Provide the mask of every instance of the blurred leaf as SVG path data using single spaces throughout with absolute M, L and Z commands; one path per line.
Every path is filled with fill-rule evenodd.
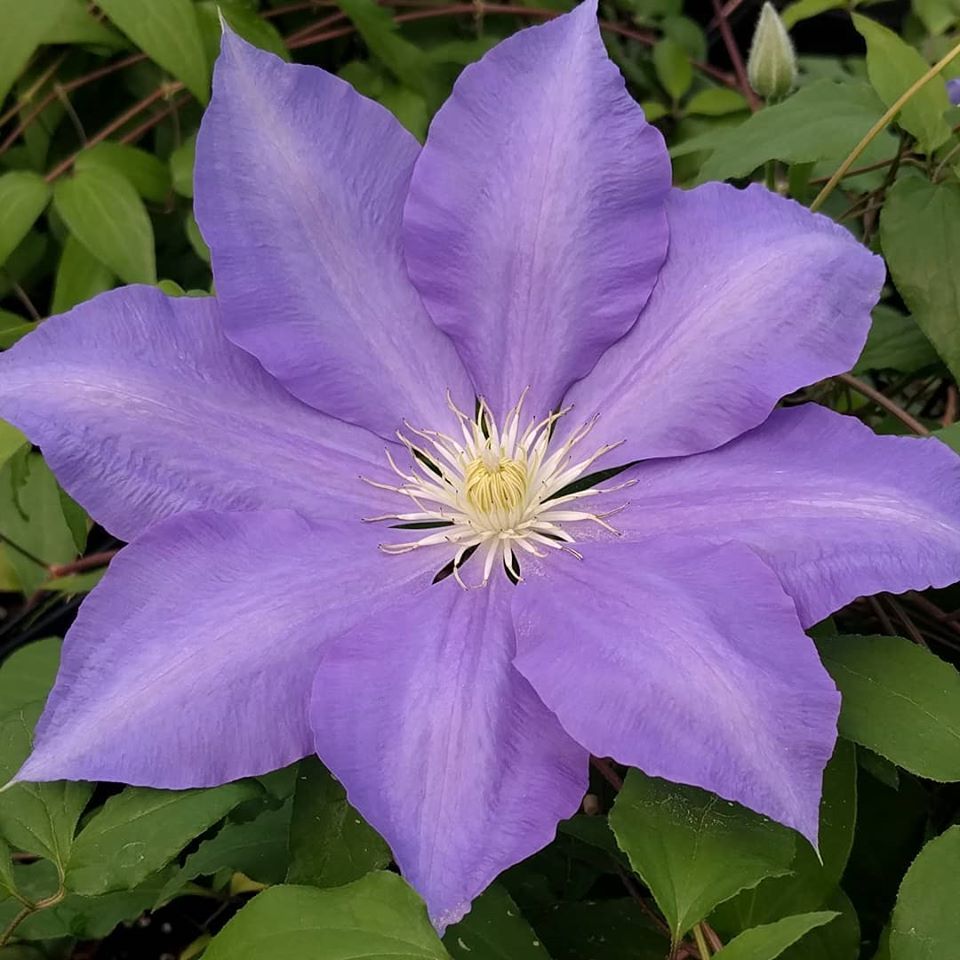
M 52 861 L 61 873 L 69 859 L 77 822 L 88 802 L 93 789 L 90 783 L 58 781 L 41 783 L 20 782 L 0 794 L 0 834 L 14 846 Z M 42 701 L 35 701 L 16 708 L 0 718 L 0 784 L 6 784 L 15 774 L 30 752 L 33 730 L 42 708 Z
M 912 5 L 913 9 L 930 34 L 936 36 L 944 33 L 952 27 L 960 18 L 960 4 L 955 0 L 913 0 Z
M 443 939 L 444 945 L 455 960 L 550 960 L 549 955 L 534 931 L 521 915 L 515 903 L 503 887 L 494 883 L 475 901 L 464 919 L 447 929 Z
M 68 235 L 63 248 L 56 274 L 53 299 L 51 305 L 51 314 L 62 313 L 102 292 L 112 288 L 115 277 L 108 267 L 90 253 L 83 244 L 72 235 Z
M 422 142 L 426 137 L 429 120 L 427 106 L 423 97 L 415 92 L 394 84 L 388 85 L 377 99 L 384 106 L 391 111 L 398 120 L 416 137 Z
M 769 877 L 788 873 L 795 846 L 792 832 L 769 820 L 700 789 L 668 783 L 631 769 L 609 815 L 610 825 L 635 870 L 650 889 L 666 917 L 675 941 L 710 912 L 717 904 Z
M 51 188 L 40 175 L 29 171 L 13 171 L 0 176 L 0 267 L 4 264 L 12 252 L 19 245 L 48 204 L 51 194 Z
M 317 758 L 311 756 L 299 762 L 290 833 L 290 869 L 286 880 L 291 883 L 307 883 L 317 886 L 339 886 L 387 865 L 391 858 L 387 845 L 347 802 L 344 789 L 330 774 Z
M 885 257 L 897 288 L 921 329 L 931 341 L 955 377 L 960 377 L 960 184 L 948 182 L 934 184 L 924 177 L 901 176 L 889 191 L 880 216 L 880 236 Z
M 59 664 L 61 642 L 59 638 L 52 637 L 30 643 L 12 653 L 0 666 L 0 701 L 5 713 L 38 701 L 44 701 L 53 684 Z
M 103 568 L 51 579 L 44 582 L 42 589 L 67 594 L 89 593 L 99 582 L 105 573 L 107 568 Z
M 41 42 L 47 44 L 79 44 L 117 49 L 128 46 L 128 42 L 125 38 L 95 17 L 87 0 L 66 0 L 56 20 L 44 34 Z
M 12 425 L 4 421 L 0 420 L 0 465 L 4 464 L 13 454 L 28 443 L 28 441 L 24 434 Z
M 350 19 L 373 55 L 383 63 L 403 86 L 420 94 L 426 100 L 429 109 L 436 110 L 446 97 L 446 86 L 437 71 L 436 65 L 424 51 L 401 35 L 389 9 L 378 5 L 374 0 L 340 0 L 339 7 Z
M 854 369 L 855 373 L 876 370 L 891 369 L 906 373 L 937 364 L 939 359 L 935 349 L 912 317 L 884 304 L 874 307 L 872 325 L 867 341 Z
M 675 147 L 671 152 L 674 156 L 700 149 L 713 150 L 700 172 L 699 181 L 747 176 L 772 158 L 791 163 L 806 163 L 845 157 L 883 113 L 883 105 L 868 84 L 853 81 L 844 83 L 823 80 L 802 88 L 782 102 L 762 109 L 736 127 L 724 128 Z
M 71 530 L 64 517 L 57 483 L 40 455 L 22 448 L 19 453 L 9 458 L 0 468 L 0 532 L 45 565 L 39 565 L 5 542 L 0 547 L 15 571 L 23 592 L 30 593 L 37 590 L 47 575 L 46 565 L 69 562 L 76 557 L 76 546 Z
M 144 199 L 160 203 L 166 199 L 171 187 L 171 177 L 167 166 L 154 155 L 134 146 L 107 140 L 81 152 L 75 164 L 75 169 L 79 171 L 95 167 L 102 167 L 124 176 Z
M 35 328 L 36 324 L 8 311 L 0 310 L 0 349 L 7 349 Z
M 699 23 L 689 17 L 673 15 L 664 18 L 661 26 L 664 35 L 679 44 L 692 60 L 705 60 L 707 56 L 707 43 L 705 34 Z
M 691 115 L 718 116 L 747 111 L 749 107 L 745 98 L 738 92 L 730 89 L 717 87 L 702 90 L 694 94 L 686 103 L 684 109 L 686 113 Z
M 275 886 L 258 895 L 234 917 L 212 941 L 204 954 L 204 960 L 263 960 L 267 957 L 281 957 L 285 960 L 436 960 L 447 960 L 449 956 L 431 926 L 422 903 L 413 891 L 394 873 L 373 873 L 349 885 L 325 890 L 299 886 Z
M 887 107 L 891 107 L 912 84 L 927 72 L 930 66 L 918 52 L 893 32 L 875 21 L 853 13 L 853 24 L 867 43 L 867 68 L 870 82 Z M 951 131 L 944 115 L 949 106 L 944 84 L 935 78 L 917 91 L 898 114 L 898 121 L 902 127 L 914 136 L 927 153 L 931 153 L 949 138 Z
M 192 211 L 188 212 L 184 220 L 184 229 L 188 240 L 193 250 L 200 259 L 209 264 L 211 259 L 210 251 L 203 237 Z
M 792 28 L 795 24 L 803 20 L 808 19 L 830 10 L 844 8 L 847 4 L 846 0 L 796 0 L 784 7 L 780 13 L 781 19 L 788 30 Z
M 566 901 L 556 905 L 536 921 L 536 929 L 542 937 L 553 960 L 663 960 L 668 954 L 669 944 L 667 932 L 657 929 L 632 898 L 619 898 L 607 900 Z
M 254 9 L 241 3 L 228 0 L 201 0 L 196 6 L 197 15 L 204 42 L 207 58 L 211 64 L 218 57 L 222 30 L 220 20 L 221 15 L 231 29 L 239 36 L 251 44 L 274 54 L 287 61 L 291 59 L 289 51 L 282 37 L 272 23 L 258 15 Z
M 241 802 L 257 794 L 259 787 L 250 781 L 240 781 L 209 789 L 174 791 L 129 787 L 109 798 L 78 834 L 66 876 L 68 889 L 81 894 L 92 895 L 133 888 L 168 863 L 194 838 L 220 820 Z
M 786 917 L 773 923 L 746 930 L 728 943 L 714 955 L 721 960 L 775 960 L 790 946 L 814 928 L 828 923 L 840 914 L 834 912 L 813 912 Z
M 60 16 L 66 0 L 0 0 L 0 23 L 3 27 L 0 31 L 0 104 L 5 99 L 14 82 L 48 32 Z
M 656 43 L 653 49 L 653 60 L 658 79 L 666 91 L 675 102 L 680 100 L 690 88 L 693 80 L 693 70 L 688 53 L 679 43 L 667 36 Z
M 196 133 L 188 138 L 171 153 L 169 163 L 173 186 L 174 190 L 183 197 L 193 198 L 193 176 L 196 146 Z
M 960 870 L 960 826 L 953 826 L 925 845 L 903 879 L 891 920 L 889 951 L 891 960 L 941 960 L 955 954 L 960 938 Z
M 96 166 L 78 171 L 74 176 L 58 180 L 54 189 L 54 205 L 73 235 L 86 247 L 89 253 L 104 264 L 127 283 L 155 283 L 156 273 L 153 227 L 143 202 L 132 185 L 125 177 L 103 167 Z
M 183 866 L 173 874 L 157 897 L 156 904 L 160 905 L 178 894 L 187 883 L 200 876 L 211 876 L 224 869 L 242 873 L 254 881 L 273 885 L 283 881 L 288 865 L 288 837 L 292 806 L 289 802 L 279 808 L 266 810 L 254 819 L 243 823 L 226 823 L 215 836 L 202 842 L 198 849 L 188 856 Z
M 960 781 L 960 676 L 955 668 L 930 653 L 902 638 L 885 636 L 840 636 L 817 643 L 821 658 L 843 695 L 839 726 L 841 735 L 861 744 L 913 773 L 939 781 Z
M 194 8 L 190 0 L 164 0 L 160 4 L 154 0 L 98 0 L 98 5 L 115 25 L 152 59 L 179 80 L 205 105 L 209 97 L 210 67 L 205 54 Z

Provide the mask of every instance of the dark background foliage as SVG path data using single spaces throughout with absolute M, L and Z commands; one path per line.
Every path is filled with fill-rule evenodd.
M 698 790 L 676 787 L 596 759 L 590 794 L 550 847 L 504 874 L 463 922 L 437 941 L 415 896 L 395 877 L 385 845 L 347 805 L 340 788 L 315 759 L 253 781 L 179 794 L 83 783 L 16 787 L 0 796 L 0 960 L 63 960 L 407 957 L 471 960 L 647 960 L 718 955 L 727 960 L 928 960 L 960 957 L 960 680 L 960 589 L 859 599 L 813 631 L 845 699 L 840 744 L 828 770 L 822 814 L 822 862 L 793 833 Z M 853 19 L 844 0 L 796 0 L 782 9 L 799 52 L 798 90 L 779 104 L 763 104 L 747 85 L 742 66 L 759 10 L 756 0 L 616 0 L 600 3 L 605 39 L 630 88 L 674 150 L 676 183 L 760 179 L 803 202 L 818 204 L 886 258 L 891 275 L 867 346 L 854 372 L 813 386 L 785 402 L 816 401 L 864 418 L 879 432 L 929 435 L 960 450 L 960 137 L 960 110 L 948 109 L 942 78 L 934 78 L 877 134 L 828 196 L 817 194 L 895 99 L 958 40 L 960 0 L 859 5 L 858 12 L 890 28 L 890 34 Z M 210 291 L 209 257 L 191 213 L 193 146 L 220 32 L 213 0 L 0 0 L 0 348 L 8 347 L 47 317 L 120 283 L 155 283 L 177 295 Z M 224 19 L 247 39 L 282 56 L 333 70 L 390 109 L 420 139 L 460 70 L 504 36 L 566 8 L 564 0 L 528 4 L 350 0 L 219 0 Z M 120 546 L 60 490 L 41 457 L 14 429 L 0 422 L 0 784 L 18 767 L 56 668 L 60 640 L 78 606 Z

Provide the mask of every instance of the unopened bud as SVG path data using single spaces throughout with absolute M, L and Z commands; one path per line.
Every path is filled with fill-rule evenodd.
M 960 77 L 948 80 L 946 85 L 949 101 L 954 106 L 960 106 Z
M 763 5 L 751 45 L 747 66 L 750 84 L 757 93 L 766 100 L 777 100 L 787 95 L 796 83 L 797 75 L 796 56 L 786 28 L 772 4 L 768 1 Z

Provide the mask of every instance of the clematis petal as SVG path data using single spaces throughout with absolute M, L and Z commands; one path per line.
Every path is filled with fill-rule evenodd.
M 360 524 L 312 524 L 288 510 L 256 513 L 182 515 L 157 525 L 116 557 L 104 578 L 87 599 L 65 640 L 60 671 L 37 730 L 34 750 L 17 776 L 21 780 L 79 779 L 116 781 L 171 789 L 212 785 L 278 768 L 312 751 L 308 703 L 316 661 L 328 639 L 411 589 L 411 582 L 428 575 L 418 559 L 399 565 L 376 551 L 374 532 Z
M 702 787 L 793 827 L 816 845 L 822 772 L 834 746 L 840 697 L 774 573 L 748 548 L 738 544 L 711 545 L 697 539 L 659 538 L 637 543 L 595 543 L 584 546 L 584 562 L 555 563 L 517 588 L 513 606 L 518 650 L 515 664 L 572 736 L 596 755 L 610 756 L 654 776 Z
M 470 593 L 449 582 L 434 585 L 377 614 L 324 649 L 315 682 L 312 711 L 317 753 L 346 787 L 350 801 L 387 840 L 405 876 L 425 899 L 434 923 L 441 928 L 461 918 L 473 900 L 501 870 L 537 851 L 554 837 L 557 822 L 575 812 L 587 786 L 587 753 L 567 736 L 524 679 L 513 669 L 514 640 L 509 610 L 511 586 L 504 580 Z
M 292 393 L 318 409 L 392 438 L 403 418 L 436 428 L 448 420 L 444 391 L 451 388 L 458 401 L 471 408 L 474 394 L 450 340 L 435 328 L 407 276 L 399 241 L 402 207 L 419 144 L 384 107 L 357 94 L 347 83 L 317 68 L 287 63 L 250 45 L 225 28 L 221 55 L 215 67 L 212 101 L 204 116 L 197 144 L 196 207 L 198 223 L 211 250 L 214 275 L 228 337 L 256 356 Z
M 858 420 L 812 405 L 776 410 L 764 424 L 723 448 L 694 457 L 643 464 L 635 469 L 630 508 L 617 517 L 618 527 L 630 538 L 639 539 L 663 533 L 696 535 L 717 542 L 736 540 L 752 546 L 778 574 L 805 625 L 811 625 L 857 596 L 949 585 L 960 578 L 960 459 L 938 440 L 878 436 Z
M 515 403 L 522 389 L 530 386 L 528 409 L 538 416 L 556 407 L 570 383 L 588 372 L 604 349 L 628 331 L 649 295 L 666 251 L 667 231 L 663 205 L 670 183 L 670 165 L 661 136 L 626 92 L 621 75 L 607 57 L 598 29 L 595 0 L 586 0 L 570 14 L 509 37 L 459 76 L 451 97 L 432 122 L 426 145 L 417 161 L 404 214 L 404 245 L 410 274 L 438 326 L 452 336 L 476 384 L 499 416 Z
M 667 205 L 671 247 L 654 293 L 634 329 L 604 355 L 589 376 L 570 391 L 566 399 L 587 414 L 599 411 L 608 440 L 626 439 L 623 461 L 690 454 L 712 449 L 764 421 L 779 398 L 800 387 L 850 368 L 860 354 L 885 276 L 884 263 L 835 223 L 757 185 L 741 190 L 714 182 L 688 192 L 673 190 Z
M 188 510 L 290 507 L 316 517 L 360 516 L 374 512 L 382 499 L 356 475 L 381 468 L 384 442 L 367 431 L 330 418 L 297 401 L 264 372 L 256 360 L 224 339 L 213 298 L 168 298 L 152 287 L 129 287 L 105 294 L 47 321 L 0 357 L 0 415 L 22 429 L 42 450 L 61 483 L 97 520 L 117 536 L 128 541 L 161 518 Z

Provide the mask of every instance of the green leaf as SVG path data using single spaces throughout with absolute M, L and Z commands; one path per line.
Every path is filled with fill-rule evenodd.
M 204 954 L 204 960 L 262 960 L 268 956 L 287 960 L 447 960 L 449 956 L 431 926 L 422 903 L 413 891 L 396 875 L 389 873 L 374 873 L 349 885 L 325 890 L 299 886 L 275 886 L 258 895 L 234 917 L 212 941 Z
M 892 31 L 873 20 L 854 13 L 852 22 L 867 43 L 867 72 L 871 83 L 887 107 L 891 107 L 911 85 L 928 71 L 929 65 L 919 53 Z M 950 137 L 951 129 L 944 116 L 949 104 L 944 83 L 935 77 L 913 95 L 898 114 L 899 124 L 917 139 L 922 148 L 929 154 Z
M 102 167 L 124 176 L 144 199 L 160 203 L 166 199 L 171 187 L 171 177 L 167 166 L 155 156 L 142 149 L 115 141 L 104 141 L 82 152 L 75 163 L 75 169 L 83 170 L 95 167 Z
M 797 23 L 833 9 L 838 9 L 847 5 L 845 0 L 796 0 L 783 8 L 780 15 L 785 27 L 789 30 Z
M 794 854 L 795 841 L 791 832 L 769 820 L 703 790 L 669 783 L 631 769 L 609 815 L 610 825 L 632 865 L 648 887 L 666 917 L 675 942 L 721 902 L 769 877 L 787 873 Z
M 0 267 L 4 264 L 10 255 L 26 236 L 35 222 L 48 204 L 51 194 L 51 188 L 40 175 L 30 171 L 12 171 L 0 176 Z
M 65 0 L 0 0 L 0 89 L 0 104 L 4 101 L 13 84 L 48 31 L 60 16 Z
M 7 349 L 36 327 L 36 323 L 27 321 L 22 317 L 8 311 L 0 310 L 0 349 Z
M 79 170 L 74 176 L 57 181 L 54 191 L 54 205 L 70 231 L 86 248 L 91 255 L 103 263 L 127 283 L 155 283 L 156 270 L 153 227 L 142 200 L 129 180 L 115 172 L 100 166 Z
M 196 851 L 188 856 L 182 868 L 172 875 L 157 897 L 157 905 L 164 903 L 180 892 L 187 883 L 200 876 L 211 876 L 225 869 L 235 872 L 239 871 L 254 881 L 269 884 L 281 883 L 286 873 L 288 864 L 287 844 L 291 815 L 291 803 L 278 808 L 266 810 L 252 820 L 241 823 L 228 823 L 213 837 L 203 842 Z
M 0 793 L 0 834 L 14 846 L 52 861 L 62 873 L 69 858 L 77 823 L 92 794 L 92 784 L 60 781 L 43 783 L 17 783 Z M 16 708 L 0 718 L 0 784 L 6 784 L 20 767 L 30 751 L 33 730 L 42 708 L 42 700 Z
M 821 861 L 807 843 L 798 843 L 788 875 L 767 878 L 750 890 L 746 890 L 721 905 L 710 919 L 720 928 L 729 932 L 738 932 L 775 921 L 797 913 L 823 909 L 827 898 L 839 883 L 849 858 L 854 838 L 857 815 L 857 777 L 856 750 L 850 742 L 840 739 L 825 770 L 820 811 L 819 837 Z
M 271 22 L 258 15 L 256 11 L 240 2 L 228 0 L 201 0 L 196 6 L 197 15 L 205 42 L 205 47 L 208 59 L 212 63 L 218 54 L 222 30 L 220 20 L 221 15 L 231 30 L 249 43 L 274 54 L 288 61 L 292 58 L 281 35 Z
M 935 350 L 914 319 L 889 306 L 881 304 L 874 308 L 872 326 L 862 353 L 854 369 L 854 373 L 890 369 L 905 373 L 909 373 L 938 363 L 939 358 Z
M 554 960 L 664 960 L 668 953 L 669 943 L 666 933 L 658 929 L 632 898 L 620 898 L 607 900 L 567 901 L 559 903 L 537 920 L 537 928 Z
M 534 931 L 522 916 L 513 900 L 502 886 L 494 883 L 475 901 L 465 918 L 447 930 L 443 940 L 444 945 L 455 960 L 549 960 L 549 955 Z
M 399 33 L 391 11 L 371 0 L 340 0 L 339 7 L 350 19 L 372 54 L 391 72 L 402 85 L 420 94 L 426 101 L 431 111 L 438 109 L 448 91 L 437 70 L 437 66 L 427 53 L 406 39 Z
M 117 49 L 129 46 L 126 39 L 94 16 L 87 0 L 66 0 L 56 20 L 44 34 L 41 41 L 45 44 L 79 44 Z
M 291 862 L 287 880 L 292 883 L 307 883 L 317 886 L 337 886 L 359 878 L 373 870 L 386 866 L 391 858 L 386 844 L 347 802 L 344 789 L 315 757 L 309 757 L 299 763 L 290 833 Z
M 62 313 L 102 292 L 111 288 L 114 283 L 114 275 L 108 267 L 90 253 L 84 245 L 72 235 L 68 235 L 63 248 L 57 270 L 51 307 L 51 314 Z
M 205 53 L 195 12 L 191 0 L 164 0 L 160 4 L 153 0 L 98 0 L 98 5 L 115 25 L 154 61 L 183 83 L 204 104 L 209 100 L 210 66 Z
M 920 328 L 933 344 L 955 377 L 960 378 L 960 291 L 960 184 L 949 182 L 934 184 L 924 177 L 901 176 L 889 191 L 880 216 L 880 236 L 883 249 L 894 282 Z
M 44 582 L 43 590 L 71 594 L 89 593 L 99 582 L 108 568 L 103 568 L 51 579 Z
M 176 193 L 189 198 L 193 198 L 193 176 L 196 146 L 196 134 L 193 134 L 171 153 L 169 163 L 173 186 Z
M 689 89 L 693 80 L 693 70 L 688 53 L 677 41 L 668 37 L 658 41 L 653 50 L 653 60 L 658 79 L 665 90 L 674 101 L 679 101 Z
M 259 789 L 253 782 L 241 781 L 210 789 L 170 791 L 130 787 L 109 798 L 99 812 L 88 821 L 77 837 L 66 876 L 67 888 L 80 894 L 93 895 L 133 888 L 168 863 L 193 839 L 216 823 L 241 802 L 257 794 Z
M 59 664 L 61 643 L 59 638 L 51 637 L 27 644 L 14 652 L 0 665 L 0 701 L 6 713 L 35 702 L 45 700 L 53 684 Z
M 416 137 L 421 141 L 425 140 L 429 119 L 426 101 L 421 95 L 413 91 L 395 84 L 388 84 L 376 99 L 384 106 L 391 111 L 398 120 Z
M 721 960 L 773 960 L 813 928 L 824 925 L 840 915 L 835 912 L 826 911 L 794 915 L 769 924 L 753 928 L 742 933 L 725 945 L 715 956 Z
M 891 920 L 889 951 L 891 960 L 940 960 L 955 955 L 960 938 L 960 911 L 956 908 L 960 900 L 960 826 L 953 826 L 925 845 L 903 879 Z
M 14 454 L 28 443 L 26 436 L 18 429 L 5 421 L 0 420 L 0 467 Z
M 955 668 L 928 652 L 899 637 L 877 636 L 839 636 L 817 643 L 823 662 L 841 691 L 842 703 L 839 725 L 841 735 L 863 745 L 911 772 L 938 781 L 960 781 L 960 676 Z
M 0 467 L 0 532 L 45 565 L 40 565 L 5 542 L 0 549 L 13 567 L 23 592 L 31 593 L 40 587 L 47 575 L 46 565 L 70 562 L 77 555 L 74 537 L 64 516 L 58 487 L 55 479 L 40 455 L 30 452 L 28 447 L 18 451 Z
M 5 841 L 0 836 L 0 901 L 4 896 L 15 893 L 17 889 L 15 880 L 11 850 Z
M 822 80 L 803 88 L 780 103 L 766 107 L 736 126 L 712 132 L 705 137 L 683 144 L 670 152 L 675 156 L 698 149 L 712 149 L 713 153 L 704 164 L 698 177 L 699 181 L 747 176 L 769 160 L 779 160 L 794 164 L 844 158 L 883 113 L 883 105 L 869 85 L 858 81 L 840 83 L 830 80 Z M 891 154 L 894 149 L 881 147 Z
M 725 88 L 710 88 L 695 93 L 686 103 L 684 109 L 688 115 L 721 116 L 739 112 L 744 112 L 749 109 L 746 99 L 736 91 Z

